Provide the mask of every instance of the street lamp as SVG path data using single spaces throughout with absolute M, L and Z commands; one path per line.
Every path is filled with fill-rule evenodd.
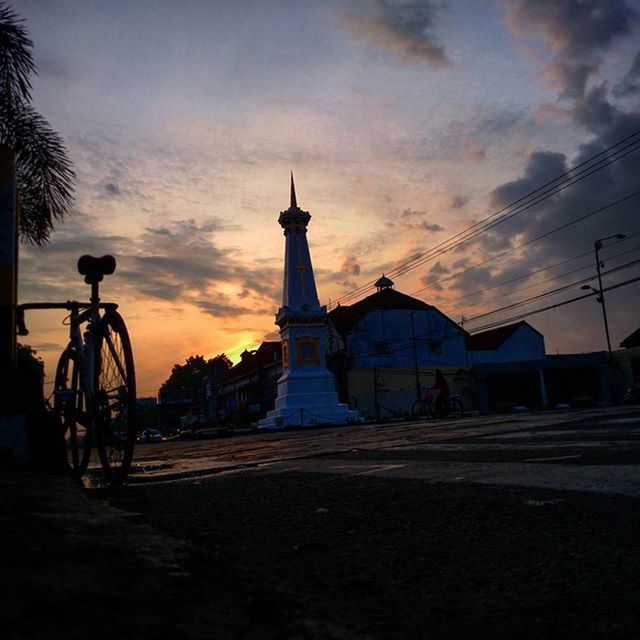
M 598 281 L 599 288 L 597 290 L 589 285 L 584 285 L 580 288 L 583 290 L 592 290 L 597 294 L 596 298 L 597 302 L 601 304 L 602 308 L 609 357 L 611 360 L 612 352 L 609 331 L 606 310 L 604 293 L 602 284 L 601 271 L 602 264 L 599 257 L 599 252 L 603 246 L 603 242 L 610 239 L 616 239 L 620 240 L 625 239 L 627 235 L 618 233 L 613 235 L 602 238 L 595 241 L 594 244 Z

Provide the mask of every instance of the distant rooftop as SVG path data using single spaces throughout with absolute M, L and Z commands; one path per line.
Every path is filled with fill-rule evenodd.
M 364 316 L 371 311 L 380 309 L 389 310 L 395 309 L 422 310 L 434 309 L 436 308 L 422 301 L 397 291 L 388 285 L 352 305 L 338 306 L 328 314 L 336 330 L 343 335 L 349 332 L 358 322 Z
M 521 326 L 527 326 L 537 333 L 540 333 L 525 321 L 520 322 L 473 334 L 467 336 L 466 341 L 467 350 L 472 351 L 483 351 L 498 350 Z
M 639 328 L 621 341 L 619 346 L 623 348 L 631 348 L 640 346 L 640 328 Z

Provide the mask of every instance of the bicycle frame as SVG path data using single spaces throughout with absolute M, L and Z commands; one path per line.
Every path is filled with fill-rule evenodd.
M 69 340 L 58 360 L 55 377 L 53 410 L 68 436 L 67 460 L 73 477 L 79 480 L 87 470 L 94 438 L 106 480 L 115 483 L 124 482 L 132 458 L 135 439 L 135 369 L 130 338 L 124 321 L 117 311 L 118 305 L 114 303 L 100 303 L 98 282 L 115 271 L 116 264 L 114 256 L 106 255 L 101 258 L 84 255 L 78 261 L 78 271 L 92 287 L 89 303 L 79 301 L 28 303 L 16 306 L 18 335 L 28 335 L 24 317 L 26 310 L 47 309 L 63 309 L 70 312 L 63 323 L 69 326 Z

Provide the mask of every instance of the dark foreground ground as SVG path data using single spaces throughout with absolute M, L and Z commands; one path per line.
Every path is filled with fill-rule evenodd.
M 85 492 L 61 478 L 48 479 L 26 473 L 0 471 L 1 582 L 0 636 L 10 638 L 524 638 L 633 638 L 640 632 L 640 499 L 633 496 L 524 487 L 468 484 L 463 481 L 436 483 L 419 479 L 278 469 L 267 469 Z

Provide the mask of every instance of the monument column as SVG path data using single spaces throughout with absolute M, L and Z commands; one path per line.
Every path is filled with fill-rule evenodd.
M 278 393 L 273 410 L 258 425 L 262 427 L 275 427 L 291 425 L 311 426 L 315 424 L 341 424 L 358 419 L 358 412 L 349 410 L 346 404 L 339 404 L 333 374 L 325 368 L 325 345 L 328 329 L 328 319 L 326 311 L 319 303 L 307 238 L 307 227 L 312 215 L 298 208 L 293 178 L 291 174 L 291 187 L 290 208 L 280 213 L 278 221 L 284 232 L 285 246 L 283 293 L 282 304 L 276 315 L 276 323 L 279 327 L 282 347 L 283 373 L 278 382 Z

